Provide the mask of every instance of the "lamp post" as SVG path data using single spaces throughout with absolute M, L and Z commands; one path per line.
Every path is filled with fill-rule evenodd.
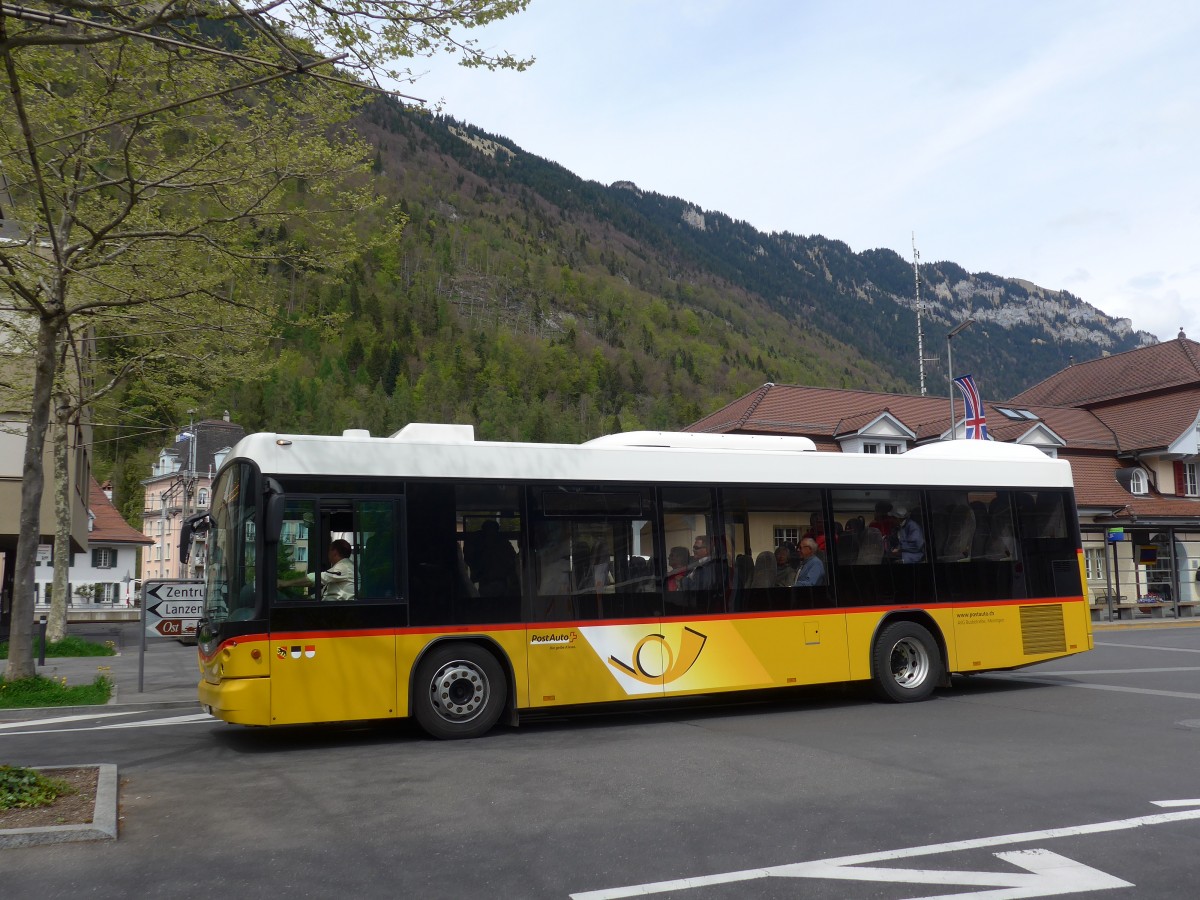
M 950 400 L 950 440 L 955 439 L 956 434 L 954 404 L 954 381 L 952 359 L 952 339 L 960 333 L 976 323 L 973 318 L 967 318 L 947 333 L 947 349 L 948 363 L 947 361 Z

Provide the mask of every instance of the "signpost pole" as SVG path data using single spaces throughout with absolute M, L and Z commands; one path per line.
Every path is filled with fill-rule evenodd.
M 143 580 L 143 590 L 140 599 L 140 634 L 138 680 L 138 693 L 144 693 L 144 675 L 146 642 L 147 595 L 145 589 L 147 582 Z

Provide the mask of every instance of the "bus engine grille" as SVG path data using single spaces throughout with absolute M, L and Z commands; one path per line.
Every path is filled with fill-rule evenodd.
M 1062 604 L 1051 605 L 1025 606 L 1020 607 L 1020 612 L 1023 652 L 1027 655 L 1036 655 L 1065 652 L 1066 640 Z

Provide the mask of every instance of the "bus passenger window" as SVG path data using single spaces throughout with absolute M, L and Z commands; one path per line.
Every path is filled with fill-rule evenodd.
M 311 574 L 321 566 L 315 565 L 320 559 L 320 549 L 314 524 L 316 520 L 316 501 L 289 499 L 285 506 L 281 533 L 276 552 L 276 567 L 278 600 L 310 600 L 312 581 Z
M 529 492 L 532 527 L 533 574 L 535 589 L 531 614 L 534 621 L 588 620 L 658 615 L 659 599 L 653 588 L 650 554 L 654 551 L 654 530 L 652 524 L 653 495 L 645 486 L 578 486 L 531 487 Z
M 730 607 L 735 612 L 821 608 L 832 605 L 829 570 L 831 554 L 840 534 L 839 529 L 828 530 L 821 491 L 809 488 L 771 487 L 722 488 L 721 499 L 728 545 L 733 556 Z
M 393 599 L 397 598 L 395 571 L 395 561 L 398 556 L 395 505 L 391 500 L 374 501 L 355 501 L 354 558 L 357 580 L 357 597 L 361 599 Z

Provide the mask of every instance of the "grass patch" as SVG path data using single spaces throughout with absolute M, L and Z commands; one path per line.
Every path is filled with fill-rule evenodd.
M 11 809 L 24 809 L 49 806 L 61 796 L 75 793 L 75 789 L 64 781 L 44 775 L 33 769 L 0 764 L 0 810 Z
M 67 635 L 60 641 L 48 643 L 46 647 L 46 658 L 75 657 L 92 657 L 111 656 L 115 655 L 115 649 L 111 641 L 99 644 L 75 636 Z M 0 642 L 0 659 L 8 659 L 9 642 Z M 35 635 L 33 639 L 33 654 L 36 659 L 40 654 L 40 638 Z
M 40 676 L 12 681 L 0 677 L 0 709 L 39 707 L 104 705 L 112 696 L 113 683 L 108 676 L 99 674 L 91 684 L 69 686 L 62 680 Z

